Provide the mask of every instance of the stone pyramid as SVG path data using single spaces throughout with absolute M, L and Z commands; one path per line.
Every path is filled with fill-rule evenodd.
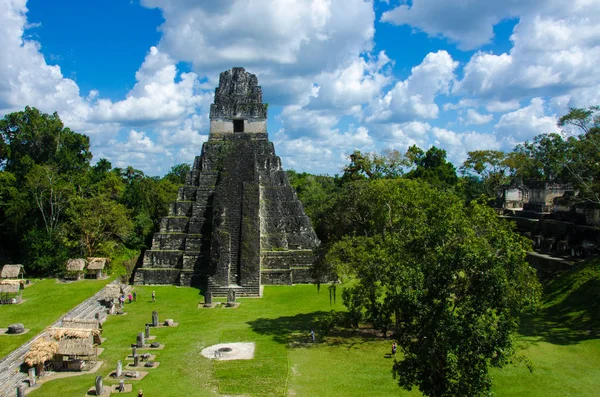
M 142 267 L 135 272 L 135 284 L 154 284 L 197 285 L 206 287 L 216 296 L 224 296 L 230 288 L 235 289 L 238 296 L 260 296 L 261 284 L 286 284 L 310 282 L 310 267 L 314 259 L 312 251 L 319 243 L 310 221 L 288 180 L 266 131 L 267 105 L 262 103 L 262 91 L 256 76 L 239 67 L 221 73 L 213 104 L 210 109 L 210 134 L 187 177 L 186 185 L 179 190 L 177 201 L 171 204 L 168 216 L 161 220 L 160 231 L 154 235 L 151 249 L 145 252 Z

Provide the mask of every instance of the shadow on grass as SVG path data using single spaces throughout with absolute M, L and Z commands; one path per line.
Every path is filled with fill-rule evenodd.
M 322 311 L 308 313 L 302 313 L 292 316 L 285 316 L 274 318 L 260 318 L 248 322 L 254 332 L 263 335 L 272 336 L 275 341 L 284 344 L 288 344 L 302 340 L 306 342 L 310 341 L 310 330 L 316 330 L 319 317 L 324 315 L 328 312 Z
M 600 278 L 590 278 L 584 281 L 579 278 L 566 276 L 564 280 L 557 280 L 554 286 L 552 282 L 546 288 L 546 297 L 544 307 L 535 315 L 525 317 L 521 319 L 520 334 L 527 336 L 537 336 L 550 343 L 562 345 L 574 344 L 589 339 L 595 339 L 600 337 Z
M 323 311 L 308 313 L 303 313 L 292 316 L 285 316 L 274 318 L 260 318 L 247 322 L 251 327 L 253 331 L 259 334 L 272 337 L 276 342 L 287 345 L 290 347 L 307 347 L 313 344 L 310 333 L 312 329 L 316 332 L 315 343 L 322 345 L 337 346 L 343 345 L 349 348 L 352 348 L 368 341 L 377 340 L 382 340 L 372 329 L 336 329 L 331 332 L 325 337 L 318 332 L 319 326 L 318 322 L 320 317 L 329 313 Z

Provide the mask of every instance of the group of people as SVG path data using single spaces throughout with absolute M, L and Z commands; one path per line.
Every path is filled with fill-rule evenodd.
M 129 293 L 127 298 L 128 298 L 129 303 L 135 302 L 137 299 L 137 294 L 134 290 L 133 293 Z M 120 306 L 123 307 L 123 306 L 125 302 L 125 295 L 123 292 L 118 298 Z

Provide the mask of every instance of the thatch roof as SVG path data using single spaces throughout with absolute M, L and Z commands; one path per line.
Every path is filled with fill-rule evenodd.
M 96 330 L 100 329 L 99 322 L 94 319 L 86 319 L 68 318 L 64 317 L 61 323 L 61 328 L 83 329 Z
M 84 270 L 86 263 L 85 259 L 81 258 L 76 258 L 78 259 L 71 259 L 67 260 L 66 265 L 67 271 L 71 271 L 75 272 Z
M 52 338 L 57 341 L 58 347 L 57 354 L 72 356 L 90 356 L 95 354 L 94 343 L 94 334 L 99 334 L 98 330 L 67 328 L 51 328 L 49 331 Z
M 33 342 L 30 349 L 26 354 L 24 360 L 28 365 L 33 366 L 37 364 L 42 364 L 47 361 L 53 358 L 55 353 L 58 351 L 58 344 L 53 340 L 47 337 L 42 337 Z
M 95 258 L 91 257 L 89 258 L 88 259 L 88 270 L 101 270 L 105 268 L 105 265 L 109 262 L 108 258 Z
M 121 294 L 121 290 L 119 285 L 117 284 L 109 284 L 105 286 L 105 287 L 101 292 L 100 296 L 104 299 L 114 299 L 118 298 Z
M 1 272 L 0 277 L 5 278 L 17 278 L 21 275 L 24 274 L 23 266 L 20 264 L 8 264 L 4 265 Z
M 57 354 L 68 356 L 91 356 L 96 354 L 94 347 L 93 342 L 91 338 L 62 338 L 58 343 L 58 349 Z
M 0 293 L 18 293 L 20 289 L 20 284 L 0 284 Z

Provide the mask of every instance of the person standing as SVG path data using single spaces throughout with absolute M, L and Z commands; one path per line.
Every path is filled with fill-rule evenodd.
M 133 291 L 133 301 L 136 302 L 137 296 L 137 295 L 136 291 Z
M 393 342 L 392 347 L 392 355 L 394 355 L 395 357 L 397 349 L 397 345 L 396 342 Z
M 133 298 L 131 293 L 129 293 L 128 296 L 129 303 L 132 303 Z
M 311 336 L 312 343 L 316 342 L 315 341 L 315 334 L 314 330 L 311 330 L 310 334 Z
M 152 302 L 155 302 L 155 291 L 152 291 Z

